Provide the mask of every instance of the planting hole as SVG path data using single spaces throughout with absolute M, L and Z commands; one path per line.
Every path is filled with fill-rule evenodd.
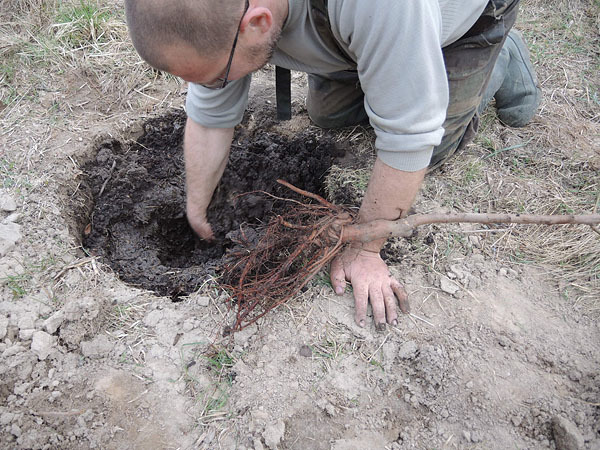
M 213 243 L 202 242 L 189 227 L 185 213 L 185 184 L 182 146 L 185 116 L 181 111 L 145 122 L 143 135 L 133 143 L 111 140 L 102 142 L 95 150 L 95 158 L 83 166 L 94 203 L 83 238 L 83 245 L 92 254 L 98 256 L 118 273 L 123 281 L 175 299 L 198 289 L 209 275 L 216 272 L 241 227 L 245 233 L 252 233 L 272 215 L 286 207 L 286 202 L 278 201 L 254 191 L 265 191 L 279 197 L 294 198 L 294 194 L 275 181 L 281 178 L 303 189 L 323 195 L 323 180 L 337 150 L 330 139 L 318 137 L 308 129 L 289 139 L 271 130 L 273 123 L 264 122 L 252 131 L 239 126 L 234 138 L 228 165 L 208 210 L 208 217 L 216 237 Z

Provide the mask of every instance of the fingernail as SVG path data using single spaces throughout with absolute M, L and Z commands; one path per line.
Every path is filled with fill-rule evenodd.
M 394 326 L 397 326 L 398 324 L 398 322 L 395 318 L 392 322 L 393 327 Z
M 359 326 L 362 328 L 364 328 L 365 324 L 365 322 L 366 321 L 362 320 L 359 322 Z
M 376 330 L 379 331 L 385 331 L 386 327 L 386 326 L 385 322 L 381 322 L 376 325 Z
M 339 287 L 336 287 L 335 291 L 337 295 L 342 295 L 344 293 L 344 289 L 342 287 L 338 286 Z

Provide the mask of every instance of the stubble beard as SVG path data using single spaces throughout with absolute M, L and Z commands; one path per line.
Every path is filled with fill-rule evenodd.
M 248 54 L 251 61 L 256 62 L 256 68 L 253 70 L 255 71 L 265 66 L 271 59 L 274 53 L 277 43 L 279 39 L 281 30 L 275 31 L 269 42 L 251 47 Z

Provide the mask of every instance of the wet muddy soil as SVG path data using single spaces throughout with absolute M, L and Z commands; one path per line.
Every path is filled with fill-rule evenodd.
M 316 136 L 309 131 L 303 131 L 291 140 L 269 130 L 273 124 L 266 121 L 252 131 L 243 126 L 236 130 L 228 165 L 209 208 L 208 217 L 216 236 L 215 242 L 207 243 L 197 238 L 189 226 L 185 214 L 185 182 L 182 144 L 185 121 L 184 112 L 176 112 L 145 122 L 143 135 L 134 142 L 104 141 L 98 146 L 95 158 L 84 166 L 95 207 L 83 236 L 83 245 L 91 253 L 99 256 L 117 272 L 123 281 L 174 298 L 191 293 L 201 285 L 208 275 L 217 270 L 226 251 L 233 246 L 232 237 L 241 225 L 257 228 L 272 214 L 282 210 L 286 205 L 255 191 L 265 191 L 275 195 L 291 198 L 294 194 L 276 182 L 279 177 L 307 191 L 323 194 L 323 180 L 338 150 L 330 139 Z

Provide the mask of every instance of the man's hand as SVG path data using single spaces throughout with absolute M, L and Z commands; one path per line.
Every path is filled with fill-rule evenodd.
M 386 321 L 393 325 L 397 324 L 396 300 L 403 312 L 408 313 L 409 309 L 407 295 L 401 284 L 391 276 L 387 266 L 378 253 L 387 239 L 379 239 L 374 241 L 354 244 L 348 248 L 332 262 L 330 273 L 333 288 L 339 296 L 344 292 L 346 280 L 352 283 L 355 300 L 355 321 L 361 327 L 365 325 L 367 305 L 371 302 L 376 329 L 384 329 Z M 413 172 L 407 172 L 395 169 L 387 165 L 377 157 L 369 184 L 360 209 L 359 222 L 363 223 L 378 219 L 394 220 L 405 215 L 409 209 L 422 182 L 426 169 Z
M 206 211 L 199 211 L 195 206 L 188 198 L 187 205 L 187 211 L 186 213 L 188 221 L 191 227 L 198 236 L 202 239 L 207 241 L 211 241 L 215 239 L 214 232 L 213 234 L 212 228 L 206 217 Z
M 353 289 L 355 301 L 355 321 L 360 326 L 364 328 L 368 301 L 371 302 L 375 324 L 377 330 L 384 330 L 386 321 L 393 326 L 397 325 L 397 300 L 400 305 L 400 309 L 405 313 L 409 312 L 408 296 L 402 285 L 390 275 L 389 269 L 378 253 L 366 250 L 349 247 L 332 261 L 330 273 L 333 288 L 338 295 L 343 294 L 347 281 L 351 282 Z

